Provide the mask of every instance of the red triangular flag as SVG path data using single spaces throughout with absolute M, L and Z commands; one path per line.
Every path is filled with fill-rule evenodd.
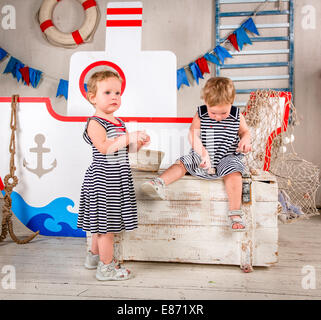
M 23 79 L 29 87 L 30 82 L 29 71 L 29 67 L 27 66 L 25 67 L 24 67 L 20 69 L 19 70 L 21 74 Z
M 226 39 L 228 39 L 237 51 L 239 51 L 237 40 L 235 33 L 233 33 Z
M 197 58 L 196 62 L 199 67 L 202 74 L 203 75 L 205 73 L 210 73 L 206 59 L 203 57 L 202 57 L 198 59 Z

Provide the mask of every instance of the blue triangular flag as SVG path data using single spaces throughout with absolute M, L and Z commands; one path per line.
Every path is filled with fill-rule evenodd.
M 15 68 L 16 62 L 17 64 L 17 59 L 13 58 L 15 57 L 10 57 L 10 58 L 3 73 L 12 73 Z
M 184 68 L 180 68 L 182 69 L 177 70 L 177 89 L 179 90 L 182 84 L 184 84 L 188 86 L 190 86 L 187 78 L 186 73 Z
M 40 71 L 29 67 L 29 74 L 30 82 L 33 88 L 35 88 L 37 87 L 39 82 L 41 78 L 42 72 Z
M 20 69 L 24 67 L 25 65 L 19 61 L 18 60 L 15 66 L 15 73 L 14 77 L 16 77 L 18 82 L 22 79 L 22 75 L 20 71 Z
M 247 43 L 248 44 L 252 44 L 252 43 L 246 32 L 243 27 L 241 27 L 237 29 L 236 28 L 235 32 L 238 45 L 241 50 L 243 49 L 243 45 Z
M 36 73 L 34 69 L 30 68 L 29 69 L 29 79 L 32 86 L 33 87 L 35 87 L 36 77 Z
M 0 61 L 5 57 L 9 54 L 5 51 L 5 50 L 0 47 Z
M 36 72 L 36 76 L 35 87 L 37 87 L 40 81 L 42 76 L 42 72 L 39 70 L 35 70 Z M 30 71 L 30 68 L 29 69 Z
M 222 63 L 223 65 L 224 63 L 224 59 L 228 57 L 229 57 L 233 58 L 232 57 L 228 51 L 224 48 L 219 45 L 215 47 L 214 51 L 215 53 L 218 57 Z
M 20 68 L 24 67 L 24 64 L 20 61 L 17 59 L 13 57 L 10 57 L 10 59 L 3 73 L 10 73 L 14 76 L 13 77 L 17 78 L 18 82 L 22 77 L 22 76 L 19 70 Z
M 197 64 L 195 63 L 197 62 L 193 62 L 189 64 L 190 69 L 192 72 L 193 76 L 197 83 L 198 85 L 199 83 L 199 78 L 200 78 L 204 79 L 202 74 Z
M 212 54 L 208 53 L 207 52 L 204 56 L 205 59 L 217 65 L 221 65 L 218 59 Z
M 68 81 L 64 80 L 65 79 L 60 79 L 60 80 L 57 91 L 56 97 L 62 95 L 64 96 L 67 101 L 68 97 Z
M 246 28 L 248 30 L 253 33 L 257 35 L 260 35 L 252 18 L 250 18 L 242 24 L 242 27 Z

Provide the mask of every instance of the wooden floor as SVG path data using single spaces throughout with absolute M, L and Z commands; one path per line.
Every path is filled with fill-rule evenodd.
M 0 299 L 180 299 L 295 299 L 321 299 L 321 217 L 317 216 L 307 220 L 303 220 L 293 224 L 279 224 L 279 263 L 269 268 L 255 268 L 253 273 L 245 274 L 236 266 L 163 263 L 127 262 L 126 266 L 134 272 L 135 278 L 127 281 L 113 282 L 98 282 L 95 278 L 95 271 L 87 270 L 83 267 L 86 248 L 85 238 L 60 238 L 39 236 L 27 245 L 17 245 L 8 238 L 0 244 Z M 305 266 L 311 266 L 315 269 L 316 289 L 303 289 L 302 280 L 306 275 L 303 271 Z M 4 289 L 6 264 L 14 266 L 16 273 L 16 289 Z M 15 220 L 15 230 L 18 235 L 28 234 L 25 227 Z

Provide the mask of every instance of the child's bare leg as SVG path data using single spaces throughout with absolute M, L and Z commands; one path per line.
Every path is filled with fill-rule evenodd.
M 242 188 L 242 176 L 240 172 L 234 172 L 223 177 L 225 185 L 225 188 L 228 196 L 229 204 L 229 210 L 240 210 L 241 206 Z M 233 229 L 238 229 L 243 228 L 245 227 L 238 223 L 233 224 Z M 229 218 L 234 218 L 239 216 L 232 216 Z
M 91 244 L 91 253 L 95 255 L 99 254 L 98 241 L 98 234 L 94 233 L 93 235 L 92 233 Z
M 100 261 L 101 261 L 105 264 L 109 264 L 112 262 L 113 256 L 113 246 L 114 234 L 112 233 L 108 233 L 104 234 L 99 234 L 98 233 L 97 238 L 99 253 Z
M 182 162 L 178 160 L 178 161 L 171 166 L 160 175 L 159 178 L 162 178 L 166 186 L 176 181 L 185 175 L 187 171 L 185 168 L 185 167 Z

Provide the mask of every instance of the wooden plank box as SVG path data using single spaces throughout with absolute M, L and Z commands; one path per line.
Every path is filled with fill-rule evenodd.
M 200 179 L 187 175 L 167 187 L 166 200 L 153 200 L 141 192 L 140 188 L 141 184 L 159 175 L 155 173 L 133 171 L 134 180 L 138 209 L 138 217 L 139 227 L 135 231 L 125 232 L 115 235 L 115 255 L 119 260 L 177 262 L 238 265 L 246 272 L 252 271 L 252 266 L 270 266 L 278 261 L 278 223 L 277 216 L 278 190 L 276 178 L 267 172 L 261 171 L 247 179 L 243 178 L 243 182 L 250 182 L 250 202 L 242 204 L 247 226 L 247 232 L 231 232 L 227 217 L 228 205 L 228 199 L 222 179 L 212 181 Z M 90 246 L 91 238 L 87 232 L 88 246 Z

